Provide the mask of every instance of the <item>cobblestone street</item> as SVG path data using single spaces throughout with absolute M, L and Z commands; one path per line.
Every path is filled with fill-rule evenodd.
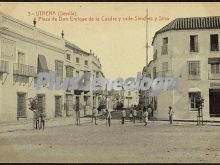
M 121 125 L 120 120 L 113 120 L 110 128 L 105 126 L 105 121 L 98 121 L 98 125 L 96 126 L 90 123 L 90 119 L 82 119 L 82 125 L 78 126 L 71 124 L 60 126 L 47 127 L 45 130 L 31 130 L 31 129 L 0 133 L 0 161 L 3 162 L 171 162 L 175 163 L 186 162 L 220 162 L 220 145 L 219 141 L 220 137 L 220 126 L 213 125 L 197 126 L 193 123 L 174 123 L 173 127 L 166 122 L 160 122 L 156 121 L 151 123 L 146 127 L 138 121 L 136 124 L 126 121 L 125 125 Z

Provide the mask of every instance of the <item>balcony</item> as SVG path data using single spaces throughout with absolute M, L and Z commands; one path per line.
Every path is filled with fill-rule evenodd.
M 0 60 L 0 73 L 9 73 L 9 66 L 8 61 L 6 61 Z
M 168 44 L 164 44 L 161 48 L 161 55 L 167 55 L 168 53 Z
M 35 67 L 33 66 L 22 64 L 14 63 L 13 68 L 13 74 L 16 75 L 30 77 L 34 77 L 36 76 Z
M 209 70 L 208 74 L 208 78 L 211 80 L 220 80 L 220 73 L 211 73 Z

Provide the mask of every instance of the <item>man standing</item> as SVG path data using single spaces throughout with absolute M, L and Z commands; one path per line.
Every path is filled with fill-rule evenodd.
M 168 111 L 170 123 L 171 125 L 173 122 L 173 114 L 174 114 L 173 110 L 171 106 L 169 106 L 169 113 Z
M 122 113 L 122 124 L 124 124 L 126 115 L 126 112 L 124 108 L 121 113 Z
M 97 125 L 97 120 L 98 114 L 98 110 L 94 107 L 93 111 L 94 109 L 94 113 L 95 125 Z
M 106 115 L 107 124 L 110 128 L 111 124 L 111 119 L 112 117 L 110 112 L 107 108 L 106 113 L 107 117 Z
M 137 117 L 136 105 L 134 105 L 133 112 L 133 121 L 135 124 L 136 115 Z
M 148 112 L 148 120 L 150 120 L 150 117 L 152 113 L 152 109 L 150 105 L 149 106 L 147 110 Z
M 76 104 L 75 110 L 76 114 L 76 125 L 80 125 L 80 113 L 79 104 Z

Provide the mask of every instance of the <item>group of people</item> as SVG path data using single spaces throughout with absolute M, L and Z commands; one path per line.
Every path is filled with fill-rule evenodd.
M 40 112 L 39 108 L 38 107 L 37 101 L 37 97 L 35 98 L 29 98 L 30 104 L 30 105 L 29 109 L 33 111 L 34 116 L 33 117 L 33 127 L 36 129 L 42 129 L 40 128 L 44 129 L 45 127 L 45 117 L 46 117 L 45 113 Z
M 150 116 L 150 115 L 152 112 L 152 108 L 149 106 L 147 109 L 144 105 L 142 112 L 140 109 L 139 112 L 140 112 L 139 117 L 140 121 L 144 120 L 144 126 L 147 126 Z M 129 117 L 131 122 L 135 123 L 137 116 L 137 106 L 135 105 L 133 106 L 132 106 L 130 111 L 129 113 Z M 99 111 L 94 107 L 93 106 L 92 117 L 92 124 L 94 120 L 95 121 L 95 125 L 97 125 L 97 120 L 99 115 Z M 110 127 L 111 125 L 111 121 L 112 117 L 110 112 L 107 108 L 105 115 L 106 115 L 106 125 Z M 170 124 L 174 123 L 173 122 L 173 114 L 174 114 L 173 110 L 171 106 L 168 106 L 169 110 L 168 112 Z M 126 110 L 124 109 L 122 110 L 121 111 L 121 123 L 122 125 L 125 124 L 125 119 L 127 116 Z
M 140 110 L 139 111 L 139 116 L 140 122 L 143 118 L 145 125 L 146 126 L 147 125 L 149 117 L 150 112 L 151 114 L 151 109 L 152 108 L 148 107 L 148 111 L 144 105 L 143 110 L 144 111 Z M 136 105 L 132 105 L 131 109 L 129 113 L 130 122 L 131 121 L 135 122 L 134 123 L 136 122 L 137 114 L 137 107 Z M 124 121 L 126 117 L 126 111 L 124 110 L 122 110 L 122 124 L 124 124 Z

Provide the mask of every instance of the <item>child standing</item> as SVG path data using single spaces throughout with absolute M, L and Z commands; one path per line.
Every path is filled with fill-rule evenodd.
M 148 112 L 144 106 L 143 112 L 144 111 L 143 115 L 145 124 L 146 127 L 148 120 L 148 114 L 149 116 Z
M 124 108 L 121 113 L 122 113 L 122 124 L 124 124 L 126 115 L 126 112 Z
M 133 111 L 133 121 L 135 124 L 136 117 L 137 115 L 136 106 L 134 106 Z

